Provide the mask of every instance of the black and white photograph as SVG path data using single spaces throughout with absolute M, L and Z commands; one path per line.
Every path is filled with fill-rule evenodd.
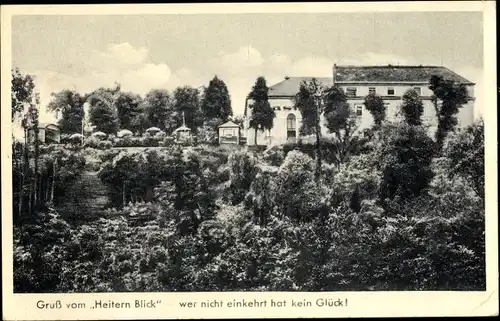
M 10 17 L 10 63 L 11 121 L 2 120 L 2 137 L 11 135 L 11 150 L 1 155 L 11 168 L 11 181 L 1 180 L 12 187 L 7 215 L 12 219 L 12 289 L 14 294 L 155 293 L 214 292 L 270 292 L 441 291 L 486 292 L 486 251 L 485 124 L 488 110 L 497 108 L 484 97 L 485 68 L 484 11 L 379 11 L 365 12 L 307 12 L 155 14 L 17 14 Z

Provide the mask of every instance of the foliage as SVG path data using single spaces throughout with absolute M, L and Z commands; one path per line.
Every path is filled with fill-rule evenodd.
M 115 104 L 117 109 L 117 114 L 119 126 L 120 129 L 128 129 L 134 131 L 140 131 L 141 128 L 139 127 L 140 121 L 137 119 L 142 112 L 141 107 L 141 103 L 142 101 L 140 96 L 129 92 L 122 92 L 117 96 Z
M 82 130 L 82 124 L 84 117 L 84 97 L 75 91 L 67 90 L 63 90 L 55 94 L 56 93 L 52 93 L 52 99 L 46 108 L 50 111 L 55 111 L 56 113 L 62 115 L 58 123 L 61 133 L 65 133 L 69 134 L 80 133 Z
M 203 123 L 200 107 L 199 91 L 197 89 L 186 86 L 184 87 L 180 87 L 175 90 L 173 94 L 173 108 L 176 112 L 177 123 L 176 127 L 180 127 L 183 123 L 183 116 L 185 120 L 185 125 L 190 128 L 196 133 L 198 127 Z
M 159 89 L 153 89 L 147 93 L 143 101 L 143 105 L 142 107 L 145 113 L 149 125 L 163 129 L 168 135 L 177 128 L 178 120 L 178 116 L 173 107 L 173 99 L 167 90 Z
M 332 134 L 333 132 L 337 145 L 337 156 L 336 163 L 342 163 L 348 157 L 353 145 L 357 141 L 355 137 L 358 126 L 357 117 L 347 102 L 346 96 L 341 88 L 334 86 L 327 91 L 325 98 L 325 108 L 324 113 L 327 127 Z
M 119 92 L 119 88 L 113 90 L 101 88 L 88 95 L 87 101 L 90 103 L 90 122 L 95 126 L 95 130 L 104 132 L 108 134 L 117 132 L 119 124 L 117 109 L 114 103 L 115 97 Z
M 14 292 L 132 292 L 199 291 L 341 291 L 364 290 L 485 290 L 484 124 L 480 122 L 447 137 L 441 154 L 435 155 L 434 143 L 423 127 L 400 123 L 383 123 L 367 140 L 355 136 L 349 145 L 349 156 L 338 160 L 339 141 L 334 137 L 321 137 L 321 175 L 317 178 L 316 145 L 302 142 L 273 147 L 265 151 L 235 146 L 217 146 L 202 144 L 192 147 L 179 147 L 166 135 L 133 137 L 116 140 L 113 136 L 101 141 L 94 137 L 86 138 L 84 146 L 58 145 L 39 146 L 39 156 L 35 162 L 35 149 L 18 142 L 13 149 L 14 209 L 18 206 L 22 178 L 30 179 L 38 172 L 41 203 L 29 216 L 23 211 L 14 216 Z M 69 221 L 71 214 L 59 207 L 83 171 L 89 170 L 89 165 L 100 167 L 98 176 L 112 191 L 112 208 L 98 211 L 92 219 Z M 110 144 L 166 145 L 157 149 L 106 149 Z M 55 198 L 49 197 L 53 188 Z
M 243 152 L 237 152 L 231 154 L 228 162 L 230 170 L 230 179 L 231 183 L 230 185 L 231 201 L 232 205 L 236 205 L 242 202 L 252 183 L 255 178 L 257 171 L 256 164 L 257 166 L 257 160 L 255 156 L 249 153 Z
M 337 90 L 334 88 L 327 88 L 319 81 L 315 77 L 311 81 L 307 82 L 305 81 L 301 82 L 299 91 L 295 97 L 294 102 L 295 108 L 299 109 L 302 115 L 302 124 L 300 130 L 300 134 L 302 135 L 314 133 L 316 138 L 316 179 L 319 180 L 321 173 L 322 166 L 321 161 L 321 131 L 320 120 L 327 107 L 331 117 L 335 112 L 335 108 L 339 104 L 335 103 L 343 98 L 341 96 L 342 92 Z M 327 103 L 325 103 L 325 98 L 328 97 Z
M 256 81 L 254 87 L 253 85 L 252 90 L 249 94 L 248 97 L 253 100 L 252 104 L 250 105 L 251 111 L 251 117 L 249 123 L 249 127 L 255 129 L 254 145 L 257 145 L 257 131 L 271 130 L 273 126 L 274 119 L 276 116 L 275 111 L 271 107 L 268 101 L 268 88 L 264 77 L 259 77 Z
M 209 83 L 208 87 L 206 87 L 201 104 L 201 109 L 206 121 L 213 119 L 220 119 L 225 123 L 232 114 L 231 99 L 226 85 L 222 80 L 215 76 Z
M 435 145 L 431 138 L 427 136 L 426 129 L 419 126 L 411 126 L 404 123 L 398 123 L 394 124 L 389 124 L 381 127 L 378 137 L 378 142 L 373 157 L 378 161 L 378 167 L 382 172 L 382 181 L 380 189 L 380 195 L 381 199 L 387 198 L 391 199 L 398 196 L 404 199 L 411 198 L 420 195 L 422 191 L 426 188 L 433 174 L 430 168 L 431 161 L 434 156 Z
M 322 189 L 316 185 L 314 181 L 315 165 L 313 160 L 308 156 L 298 151 L 291 151 L 286 157 L 284 162 L 280 167 L 276 179 L 276 197 L 275 201 L 280 212 L 283 215 L 299 221 L 303 220 L 307 220 L 317 215 L 321 208 L 325 196 Z
M 326 89 L 317 79 L 313 79 L 309 82 L 303 82 L 300 84 L 299 91 L 294 99 L 294 106 L 301 112 L 302 118 L 302 124 L 300 130 L 300 135 L 306 135 L 316 133 L 321 130 L 319 123 L 320 122 L 320 118 L 323 112 L 323 105 L 318 103 L 318 99 L 323 99 L 323 95 Z
M 283 146 L 277 145 L 263 152 L 262 159 L 270 165 L 279 167 L 283 163 L 285 156 L 285 154 Z
M 25 110 L 25 105 L 33 102 L 35 85 L 34 82 L 34 76 L 27 74 L 22 74 L 18 68 L 14 68 L 16 69 L 11 70 L 11 115 L 12 121 Z
M 365 97 L 364 103 L 365 107 L 372 115 L 374 120 L 375 126 L 379 127 L 382 123 L 384 120 L 386 116 L 386 109 L 384 105 L 384 103 L 381 97 L 376 95 L 377 94 L 370 94 Z
M 419 96 L 415 90 L 409 90 L 402 96 L 403 102 L 401 106 L 401 110 L 405 120 L 409 125 L 413 125 L 417 126 L 422 124 L 421 116 L 422 116 L 424 109 L 423 104 Z
M 485 168 L 484 157 L 484 123 L 481 118 L 472 125 L 449 137 L 445 143 L 443 156 L 446 161 L 443 165 L 446 167 L 451 178 L 460 177 L 470 182 L 472 187 L 479 197 L 484 198 L 485 189 L 484 180 L 485 180 L 484 173 Z
M 429 88 L 433 93 L 432 98 L 436 111 L 438 122 L 438 127 L 436 133 L 437 149 L 441 151 L 445 138 L 450 131 L 453 131 L 458 123 L 456 116 L 463 104 L 466 104 L 468 100 L 468 95 L 467 88 L 462 84 L 457 84 L 450 80 L 446 80 L 439 76 L 432 76 L 429 83 Z

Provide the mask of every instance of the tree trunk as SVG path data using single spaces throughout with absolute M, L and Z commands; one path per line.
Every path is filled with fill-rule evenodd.
M 125 187 L 125 183 L 123 183 L 122 186 L 122 206 L 125 207 L 126 203 L 126 198 Z
M 256 127 L 255 129 L 254 144 L 256 147 L 257 145 L 257 134 L 258 130 Z
M 321 155 L 320 136 L 320 130 L 319 121 L 317 121 L 316 128 L 316 152 L 317 166 L 315 176 L 316 176 L 316 180 L 318 183 L 321 175 L 321 168 L 322 164 L 321 159 Z
M 33 179 L 30 179 L 29 189 L 28 206 L 28 215 L 31 216 L 33 207 L 32 203 L 33 189 Z
M 54 160 L 53 166 L 52 181 L 51 188 L 50 201 L 53 202 L 54 202 L 54 198 L 55 180 L 57 164 L 57 159 L 55 162 Z

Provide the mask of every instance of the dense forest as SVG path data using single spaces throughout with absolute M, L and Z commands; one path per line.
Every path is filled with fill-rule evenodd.
M 365 103 L 375 117 L 374 126 L 359 136 L 342 92 L 335 88 L 327 88 L 322 94 L 323 104 L 313 103 L 320 85 L 314 81 L 302 85 L 295 104 L 305 118 L 301 133 L 313 136 L 312 141 L 291 143 L 266 149 L 243 146 L 218 146 L 212 142 L 201 140 L 192 146 L 180 146 L 163 137 L 157 139 L 159 148 L 123 150 L 88 136 L 83 144 L 68 143 L 49 145 L 13 143 L 14 292 L 226 291 L 339 291 L 362 290 L 485 290 L 485 264 L 484 125 L 482 119 L 467 128 L 456 128 L 456 114 L 462 103 L 460 87 L 436 78 L 429 83 L 440 103 L 438 131 L 432 134 L 421 121 L 420 103 L 412 92 L 408 93 L 401 109 L 401 117 L 392 121 L 386 120 L 378 97 L 367 97 Z M 60 204 L 85 171 L 93 171 L 110 193 L 110 207 L 98 213 L 61 211 Z M 269 128 L 273 116 L 267 101 L 265 81 L 258 79 L 251 93 L 258 105 L 253 111 L 251 126 L 257 130 Z M 198 102 L 200 118 L 188 125 L 200 129 L 213 126 L 214 119 L 229 119 L 229 111 L 215 113 L 206 93 Z M 13 122 L 21 100 L 32 101 L 33 90 L 29 77 L 17 72 L 13 82 Z M 325 136 L 318 132 L 320 115 L 324 113 L 331 136 Z M 23 118 L 37 122 L 37 109 L 31 106 Z M 165 121 L 174 119 L 168 116 L 157 124 L 167 132 L 179 124 L 170 125 Z

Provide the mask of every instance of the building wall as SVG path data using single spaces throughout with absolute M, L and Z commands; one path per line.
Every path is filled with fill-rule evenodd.
M 402 97 L 407 90 L 417 87 L 419 87 L 421 92 L 421 97 L 424 107 L 424 112 L 422 117 L 424 124 L 428 125 L 430 134 L 435 132 L 437 125 L 437 120 L 434 106 L 430 98 L 432 93 L 427 84 L 388 84 L 384 85 L 380 84 L 375 85 L 371 84 L 366 85 L 362 84 L 338 84 L 346 92 L 348 88 L 356 87 L 356 97 L 348 97 L 348 102 L 351 106 L 354 112 L 360 111 L 362 115 L 358 116 L 359 124 L 358 130 L 362 130 L 373 126 L 373 118 L 369 111 L 364 107 L 364 97 L 369 94 L 369 88 L 374 87 L 377 95 L 381 96 L 387 109 L 387 114 L 386 119 L 392 121 L 396 120 L 402 103 Z M 287 116 L 292 113 L 296 118 L 296 138 L 298 138 L 302 117 L 300 111 L 293 108 L 293 96 L 288 99 L 281 98 L 277 99 L 271 98 L 269 100 L 271 106 L 275 109 L 276 117 L 274 120 L 274 125 L 271 131 L 258 131 L 257 140 L 257 145 L 269 145 L 282 144 L 287 142 Z M 471 100 L 461 108 L 457 117 L 459 121 L 459 127 L 465 127 L 471 125 L 474 120 L 474 100 Z M 250 113 L 245 119 L 243 135 L 247 136 L 247 145 L 254 145 L 255 130 L 249 128 L 249 119 L 251 115 Z M 474 97 L 474 86 L 468 86 L 469 96 Z M 328 132 L 322 118 L 321 123 L 323 135 Z M 387 96 L 387 90 L 389 87 L 394 89 L 394 95 Z M 248 107 L 252 104 L 252 100 L 248 100 Z M 251 107 L 247 111 L 251 113 Z

